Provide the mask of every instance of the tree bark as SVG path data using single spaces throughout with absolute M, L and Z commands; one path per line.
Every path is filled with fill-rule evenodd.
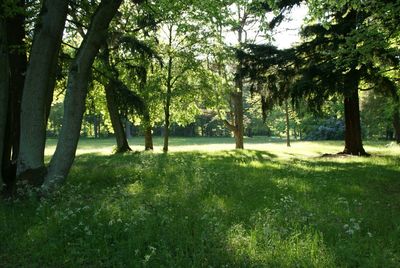
M 234 109 L 234 122 L 235 126 L 234 134 L 236 146 L 236 149 L 244 149 L 244 128 L 243 117 L 244 119 L 243 110 L 243 78 L 241 74 L 241 70 L 243 64 L 240 58 L 236 67 L 235 90 L 236 91 L 232 93 L 232 97 Z M 245 12 L 241 16 L 240 12 L 240 8 L 238 8 L 239 14 L 240 25 L 238 29 L 238 41 L 240 45 L 243 41 L 243 30 L 246 23 L 247 15 Z
M 9 70 L 8 53 L 8 49 L 6 29 L 6 23 L 4 19 L 0 16 L 0 192 L 2 189 L 4 180 L 3 175 L 3 151 L 6 125 L 7 121 L 7 114 L 9 86 Z
M 291 147 L 290 140 L 290 128 L 289 113 L 289 109 L 287 100 L 285 100 L 285 109 L 286 125 L 286 137 L 287 147 Z
M 168 66 L 167 83 L 167 87 L 166 98 L 164 108 L 164 139 L 163 150 L 164 152 L 168 152 L 169 143 L 170 125 L 170 107 L 171 103 L 172 85 L 171 83 L 172 79 L 172 68 L 173 60 L 172 56 L 169 57 Z M 170 29 L 170 48 L 172 44 L 172 26 Z
M 113 92 L 114 87 L 112 81 L 110 81 L 105 87 L 107 106 L 109 113 L 114 132 L 116 140 L 117 146 L 116 153 L 121 153 L 129 151 L 131 151 L 131 147 L 130 149 L 125 133 L 125 132 L 120 116 L 118 109 L 114 91 Z
M 243 149 L 244 147 L 244 134 L 243 113 L 243 95 L 242 86 L 238 86 L 237 88 L 237 92 L 232 93 L 232 97 L 234 109 L 234 135 L 235 139 L 236 149 Z M 242 84 L 241 80 L 239 83 Z
M 368 155 L 363 148 L 361 132 L 360 113 L 359 106 L 358 83 L 358 79 L 353 79 L 353 81 L 348 81 L 347 85 L 352 87 L 350 94 L 345 94 L 344 101 L 345 128 L 345 147 L 342 153 L 345 154 L 364 156 Z
M 106 41 L 109 24 L 116 13 L 122 1 L 123 0 L 102 0 L 93 16 L 88 30 L 70 67 L 66 92 L 64 103 L 64 112 L 63 123 L 55 153 L 50 163 L 48 173 L 42 188 L 44 193 L 50 192 L 60 184 L 64 182 L 68 174 L 74 160 L 77 146 L 79 138 L 83 115 L 85 108 L 85 102 L 91 68 L 101 46 Z
M 51 1 L 47 0 L 43 4 L 41 11 L 40 21 L 36 26 L 36 30 L 30 55 L 29 63 L 24 86 L 24 93 L 22 98 L 21 115 L 21 126 L 20 149 L 17 167 L 17 175 L 22 176 L 23 173 L 36 175 L 29 171 L 44 170 L 44 155 L 46 131 L 46 114 L 47 112 L 46 105 L 48 101 L 48 91 L 54 91 L 53 77 L 54 73 L 54 62 L 57 62 L 58 54 L 61 45 L 62 35 L 65 23 L 68 7 L 68 1 L 60 0 L 55 0 Z M 35 180 L 42 178 L 31 178 Z

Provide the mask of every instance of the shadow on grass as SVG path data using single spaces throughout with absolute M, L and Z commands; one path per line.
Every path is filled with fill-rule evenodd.
M 400 189 L 398 158 L 388 156 L 385 162 L 376 163 L 372 160 L 345 162 L 332 159 L 300 159 L 280 160 L 276 155 L 257 150 L 242 150 L 213 153 L 183 152 L 164 154 L 143 153 L 108 156 L 90 154 L 78 156 L 70 176 L 69 182 L 55 198 L 40 204 L 20 203 L 13 206 L 2 205 L 3 216 L 0 233 L 4 242 L 0 255 L 9 264 L 23 265 L 35 263 L 42 266 L 124 266 L 175 267 L 234 266 L 238 267 L 259 266 L 305 267 L 370 266 L 395 267 L 399 258 L 399 193 L 396 189 Z M 12 232 L 11 239 L 3 239 Z

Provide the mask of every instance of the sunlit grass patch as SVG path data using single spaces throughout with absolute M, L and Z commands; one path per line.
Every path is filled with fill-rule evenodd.
M 334 153 L 343 149 L 341 142 L 296 142 L 288 149 L 283 142 L 269 141 L 263 138 L 254 138 L 244 150 L 234 151 L 231 139 L 221 139 L 222 152 L 209 149 L 205 139 L 175 139 L 170 153 L 165 154 L 160 151 L 112 155 L 105 153 L 112 150 L 112 140 L 102 141 L 83 140 L 67 184 L 53 197 L 39 202 L 34 198 L 0 203 L 0 266 L 13 267 L 196 267 L 398 267 L 400 260 L 400 154 L 396 147 L 386 147 L 380 143 L 367 143 L 368 150 L 373 153 L 373 157 L 319 157 L 324 153 Z M 198 144 L 194 151 L 188 151 L 191 142 Z

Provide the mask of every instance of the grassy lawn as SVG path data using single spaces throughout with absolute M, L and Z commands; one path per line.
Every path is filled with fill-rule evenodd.
M 171 138 L 171 153 L 161 154 L 161 139 L 155 139 L 156 151 L 111 155 L 115 140 L 82 140 L 79 146 L 78 155 L 67 184 L 50 199 L 38 201 L 33 196 L 30 200 L 0 201 L 0 267 L 304 267 L 400 267 L 400 147 L 374 142 L 366 142 L 365 149 L 374 155 L 368 158 L 350 157 L 318 157 L 323 153 L 335 153 L 343 149 L 343 142 L 294 142 L 292 148 L 286 148 L 284 141 L 258 138 L 246 139 L 245 150 L 235 151 L 233 139 L 226 138 Z M 134 138 L 130 141 L 134 150 L 142 150 L 143 140 Z M 50 139 L 46 153 L 50 155 L 56 142 Z

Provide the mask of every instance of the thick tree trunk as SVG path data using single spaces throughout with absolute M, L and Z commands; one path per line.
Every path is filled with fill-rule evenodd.
M 24 86 L 24 93 L 22 98 L 21 115 L 21 127 L 20 148 L 17 171 L 18 175 L 25 177 L 24 173 L 30 177 L 39 177 L 43 175 L 44 163 L 44 152 L 45 144 L 47 111 L 46 106 L 48 102 L 48 91 L 55 88 L 50 89 L 50 85 L 54 79 L 51 75 L 54 75 L 54 62 L 57 62 L 58 54 L 60 48 L 68 7 L 68 1 L 60 0 L 54 0 L 52 1 L 44 1 L 41 12 L 40 22 L 36 26 L 36 30 L 30 55 L 30 58 Z M 39 180 L 42 178 L 25 178 L 27 179 Z
M 121 153 L 129 151 L 131 151 L 131 147 L 130 149 L 125 133 L 125 132 L 120 116 L 117 105 L 115 96 L 113 83 L 110 81 L 105 87 L 107 106 L 109 113 L 114 132 L 116 139 L 117 146 L 116 153 Z
M 398 144 L 400 144 L 400 115 L 399 108 L 400 104 L 397 100 L 395 107 L 394 106 L 393 117 L 393 126 L 395 134 L 395 139 Z
M 0 16 L 0 190 L 1 192 L 4 180 L 3 175 L 3 149 L 4 141 L 7 119 L 7 113 L 9 89 L 9 72 L 8 53 L 8 49 L 6 29 L 6 24 L 4 19 Z
M 352 92 L 344 97 L 344 103 L 345 125 L 345 146 L 343 154 L 347 154 L 363 156 L 368 155 L 365 151 L 363 147 L 361 133 L 360 113 L 359 106 L 358 85 L 358 81 L 357 84 L 353 86 Z
M 290 128 L 289 113 L 289 109 L 287 100 L 285 100 L 285 109 L 286 125 L 286 137 L 287 147 L 291 147 L 290 140 Z
M 148 150 L 153 150 L 153 144 L 152 131 L 152 127 L 149 125 L 147 125 L 145 131 L 145 136 L 144 134 L 145 142 L 145 148 L 146 152 Z
M 9 95 L 7 115 L 7 121 L 5 129 L 5 135 L 3 139 L 4 144 L 2 165 L 3 169 L 4 182 L 6 186 L 5 191 L 8 195 L 14 192 L 16 181 L 16 161 L 18 157 L 19 149 L 20 127 L 21 102 L 27 63 L 25 41 L 25 15 L 20 12 L 6 19 L 8 48 L 10 80 L 9 81 Z M 25 0 L 19 0 L 18 5 L 22 10 L 25 4 Z
M 116 13 L 122 1 L 123 0 L 102 0 L 93 16 L 87 33 L 83 40 L 75 58 L 70 67 L 68 81 L 64 103 L 64 112 L 63 123 L 56 149 L 49 166 L 49 170 L 42 188 L 45 193 L 51 191 L 60 184 L 64 182 L 68 174 L 74 160 L 77 146 L 79 138 L 83 114 L 85 110 L 85 101 L 87 93 L 91 67 L 101 45 L 105 43 L 110 22 Z

